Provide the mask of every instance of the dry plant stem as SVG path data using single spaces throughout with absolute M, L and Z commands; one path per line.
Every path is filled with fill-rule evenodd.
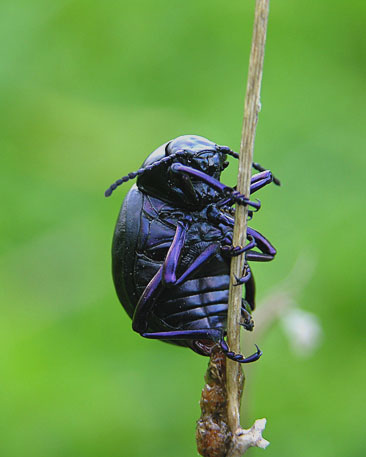
M 206 383 L 202 393 L 201 402 L 201 417 L 197 424 L 196 436 L 198 452 L 205 457 L 239 457 L 251 446 L 266 447 L 268 442 L 262 438 L 262 431 L 265 425 L 265 419 L 257 420 L 251 429 L 245 430 L 240 427 L 239 407 L 244 383 L 244 376 L 240 364 L 227 359 L 217 345 L 212 351 L 209 366 L 205 377 Z M 246 96 L 244 110 L 244 118 L 240 151 L 238 181 L 237 190 L 246 196 L 250 195 L 251 168 L 253 159 L 253 149 L 258 113 L 260 109 L 260 93 L 266 32 L 269 7 L 269 0 L 256 0 L 256 8 Z M 231 265 L 228 319 L 228 343 L 231 350 L 240 354 L 240 328 L 242 287 L 233 285 L 233 276 L 242 277 L 243 257 L 234 257 Z M 245 245 L 247 228 L 247 207 L 237 205 L 233 238 L 234 246 Z
M 254 25 L 246 94 L 244 109 L 244 117 L 240 150 L 237 190 L 246 196 L 250 196 L 251 165 L 253 161 L 254 142 L 258 117 L 260 109 L 260 91 L 262 78 L 264 54 L 269 8 L 269 0 L 256 0 Z M 235 276 L 241 277 L 243 267 L 243 256 L 232 258 L 230 279 L 228 319 L 228 340 L 229 348 L 236 353 L 240 352 L 240 325 L 242 290 L 242 286 L 234 286 Z M 239 414 L 240 402 L 238 395 L 241 366 L 236 362 L 228 360 L 227 367 L 228 422 L 233 435 L 240 429 L 240 418 Z M 234 246 L 246 245 L 247 221 L 248 208 L 237 204 L 233 240 Z

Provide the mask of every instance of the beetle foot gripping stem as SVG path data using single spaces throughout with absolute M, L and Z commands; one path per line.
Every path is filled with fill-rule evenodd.
M 261 208 L 261 204 L 260 200 L 256 199 L 256 201 L 252 201 L 250 200 L 238 191 L 234 190 L 235 191 L 232 191 L 230 196 L 235 203 L 242 205 L 246 205 L 250 206 L 254 208 L 253 212 L 257 212 Z
M 220 344 L 221 348 L 227 357 L 232 360 L 241 363 L 249 363 L 253 362 L 257 360 L 262 356 L 262 352 L 256 344 L 255 345 L 257 349 L 257 352 L 253 354 L 246 358 L 243 355 L 234 353 L 235 352 L 230 351 L 228 346 L 225 340 L 223 338 L 220 342 Z
M 251 270 L 248 264 L 246 264 L 245 263 L 244 268 L 243 276 L 239 278 L 234 274 L 234 277 L 236 281 L 236 283 L 234 283 L 234 286 L 238 286 L 244 284 L 250 280 L 252 276 Z
M 256 247 L 256 243 L 254 239 L 250 236 L 247 238 L 251 238 L 251 240 L 245 247 L 241 246 L 225 245 L 221 246 L 221 252 L 224 256 L 229 257 L 234 257 L 238 256 L 247 251 Z

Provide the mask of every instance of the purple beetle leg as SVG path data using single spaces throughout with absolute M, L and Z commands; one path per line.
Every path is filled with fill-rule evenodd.
M 247 250 L 246 247 L 229 245 L 224 245 L 222 246 L 221 247 L 221 252 L 223 256 L 228 257 L 235 257 L 240 255 L 246 251 Z M 253 248 L 255 245 L 254 243 L 254 245 Z
M 166 280 L 163 276 L 163 281 L 167 283 L 167 285 L 173 285 L 175 286 L 180 284 L 192 273 L 196 270 L 211 257 L 216 254 L 219 248 L 219 245 L 213 243 L 207 247 L 192 263 L 182 274 L 178 279 L 175 275 L 176 271 L 176 268 L 170 278 L 174 278 L 174 281 L 166 282 Z M 170 263 L 167 261 L 164 263 Z
M 261 171 L 266 171 L 266 168 L 262 167 L 259 163 L 252 163 L 253 168 L 257 170 L 258 171 L 263 172 Z M 273 177 L 273 183 L 279 186 L 281 185 L 280 180 L 275 177 L 276 176 L 272 175 Z
M 256 213 L 261 207 L 261 203 L 258 199 L 255 202 L 251 201 L 246 197 L 238 191 L 234 191 L 231 193 L 232 201 L 236 203 L 242 205 L 247 205 L 251 206 L 254 208 Z
M 176 272 L 179 262 L 181 255 L 182 249 L 184 246 L 185 239 L 187 228 L 187 224 L 178 221 L 175 235 L 171 245 L 169 249 L 165 260 L 162 269 L 162 278 L 163 284 L 167 286 L 176 284 Z
M 251 276 L 245 285 L 245 300 L 249 305 L 251 307 L 252 311 L 255 309 L 255 283 L 253 274 L 251 274 Z
M 224 339 L 222 330 L 216 329 L 207 329 L 205 330 L 174 330 L 166 332 L 160 332 L 142 333 L 141 336 L 151 339 L 168 340 L 186 340 L 209 339 L 215 342 L 219 342 L 221 348 L 227 357 L 239 363 L 248 363 L 256 361 L 261 357 L 262 353 L 256 344 L 257 352 L 246 358 L 242 354 L 237 354 L 229 350 L 228 346 Z
M 170 168 L 174 173 L 185 174 L 199 179 L 209 185 L 215 190 L 228 193 L 227 197 L 229 197 L 237 203 L 240 204 L 252 206 L 258 210 L 260 207 L 260 202 L 253 202 L 243 195 L 222 183 L 216 179 L 199 170 L 184 165 L 179 163 L 173 163 Z
M 268 240 L 261 234 L 248 226 L 247 232 L 248 238 L 254 241 L 255 245 L 263 252 L 249 251 L 255 246 L 245 247 L 245 250 L 248 250 L 246 257 L 247 260 L 256 261 L 269 261 L 273 259 L 276 254 L 276 250 Z M 228 215 L 223 214 L 219 211 L 216 213 L 212 212 L 217 221 L 224 224 L 230 227 L 234 227 L 234 218 Z M 230 249 L 225 247 L 224 250 L 227 251 Z M 225 239 L 223 242 L 229 244 Z M 226 252 L 223 253 L 225 256 Z
M 218 251 L 219 247 L 218 245 L 213 243 L 206 248 L 181 275 L 178 279 L 176 273 L 185 239 L 186 227 L 184 227 L 182 223 L 178 223 L 176 233 L 163 265 L 163 276 L 162 280 L 164 285 L 169 286 L 181 284 L 187 277 L 197 269 Z
M 234 225 L 234 219 L 231 215 L 225 214 L 218 210 L 217 212 L 211 211 L 210 216 L 216 221 L 214 222 L 219 222 L 230 227 L 233 227 Z
M 261 234 L 252 228 L 248 227 L 248 237 L 249 235 L 255 240 L 257 247 L 263 252 L 248 251 L 246 255 L 246 260 L 251 261 L 259 261 L 263 262 L 272 260 L 276 254 L 276 250 L 268 240 Z
M 239 246 L 228 245 L 224 245 L 221 247 L 221 251 L 224 256 L 233 257 L 234 257 L 238 256 L 247 251 L 256 247 L 256 242 L 251 236 L 251 240 L 245 247 Z
M 182 174 L 186 174 L 192 177 L 197 178 L 211 186 L 213 188 L 219 191 L 224 191 L 227 187 L 226 185 L 214 178 L 199 170 L 184 165 L 180 163 L 175 163 L 170 166 L 172 172 Z
M 179 222 L 177 226 L 175 235 L 171 246 L 168 252 L 164 263 L 157 272 L 148 284 L 142 294 L 137 304 L 133 317 L 132 327 L 137 332 L 142 333 L 147 327 L 146 316 L 149 310 L 154 304 L 156 299 L 160 293 L 165 282 L 173 276 L 175 276 L 175 269 L 180 257 L 181 250 L 184 244 L 186 225 L 183 223 Z
M 253 184 L 264 179 L 268 178 L 270 176 L 272 179 L 272 172 L 271 174 L 270 170 L 262 170 L 262 172 L 260 173 L 254 174 L 251 178 L 251 184 Z
M 274 256 L 267 254 L 254 251 L 249 251 L 247 254 L 246 259 L 250 261 L 265 262 L 267 262 L 273 260 Z
M 209 339 L 213 341 L 218 342 L 223 338 L 223 331 L 219 329 L 204 329 L 200 330 L 175 330 L 164 332 L 160 332 L 142 333 L 141 336 L 151 339 L 170 340 L 188 340 L 205 339 Z
M 153 305 L 157 297 L 161 291 L 162 271 L 162 267 L 160 267 L 158 271 L 147 285 L 138 302 L 133 316 L 132 325 L 133 330 L 140 333 L 146 330 L 148 326 L 146 319 L 147 314 L 149 310 Z
M 207 214 L 209 220 L 215 223 L 221 223 L 231 228 L 235 227 L 234 226 L 234 219 L 231 214 L 226 214 L 228 213 L 223 212 L 219 205 L 215 205 L 209 205 L 208 209 Z
M 154 304 L 164 286 L 175 285 L 181 284 L 187 277 L 204 263 L 218 251 L 220 245 L 214 244 L 209 245 L 192 263 L 178 279 L 176 277 L 176 269 L 178 265 L 182 248 L 184 244 L 185 232 L 186 229 L 182 223 L 178 223 L 175 236 L 172 244 L 169 250 L 164 263 L 146 287 L 138 302 L 133 318 L 132 328 L 140 334 L 147 328 L 146 317 L 148 311 Z
M 273 181 L 273 177 L 271 172 L 269 171 L 264 171 L 261 173 L 259 173 L 251 177 L 250 195 L 254 193 L 263 187 L 269 184 Z
M 218 245 L 214 244 L 209 245 L 192 263 L 182 274 L 178 279 L 176 275 L 177 268 L 180 260 L 182 249 L 184 246 L 185 236 L 187 228 L 182 222 L 178 222 L 176 232 L 172 243 L 170 247 L 163 265 L 162 276 L 162 281 L 165 286 L 174 285 L 178 285 L 184 281 L 187 277 L 204 263 L 218 251 Z
M 236 281 L 237 282 L 233 285 L 236 286 L 247 283 L 250 280 L 251 276 L 251 270 L 248 264 L 245 263 L 243 271 L 243 276 L 239 278 L 234 274 L 234 276 Z
M 233 232 L 231 231 L 227 233 L 226 233 L 225 237 L 222 241 L 223 246 L 228 245 L 232 245 L 233 239 Z
M 239 324 L 243 326 L 243 328 L 249 331 L 252 331 L 254 327 L 254 322 L 250 313 L 247 309 L 247 306 L 245 305 L 251 306 L 245 301 L 247 300 L 242 299 L 241 314 L 242 319 L 243 317 L 243 323 Z
M 249 363 L 253 362 L 257 360 L 261 357 L 262 353 L 262 352 L 256 344 L 257 352 L 246 358 L 243 355 L 234 353 L 235 352 L 230 351 L 228 346 L 224 339 L 223 338 L 220 342 L 221 349 L 222 349 L 226 356 L 230 359 L 240 363 Z
M 251 179 L 250 193 L 251 195 L 265 186 L 269 184 L 273 181 L 273 177 L 272 173 L 268 170 L 266 170 L 262 172 L 254 175 Z M 228 204 L 229 202 L 227 198 L 219 203 L 220 206 L 224 206 Z M 251 205 L 254 206 L 257 210 L 260 208 L 260 204 L 255 205 Z M 236 190 L 234 192 L 238 193 L 241 197 L 242 195 L 243 194 L 239 194 Z M 238 203 L 240 203 L 241 202 L 234 200 Z M 236 196 L 235 199 L 237 198 Z
M 270 171 L 266 170 L 251 177 L 250 195 L 252 194 L 269 184 L 273 181 L 273 177 Z M 235 189 L 233 192 L 232 197 L 233 203 L 235 202 L 241 204 L 248 204 L 245 195 L 241 194 Z M 220 207 L 228 205 L 230 199 L 225 199 L 221 201 L 218 203 Z M 260 202 L 256 203 L 251 201 L 250 205 L 254 207 L 256 210 L 260 210 Z
M 217 253 L 219 249 L 219 245 L 213 243 L 207 247 L 192 263 L 185 271 L 177 280 L 175 284 L 175 285 L 179 285 L 180 284 L 193 272 L 197 269 L 204 263 Z
M 226 207 L 230 207 L 231 209 L 231 206 L 229 206 L 229 203 L 231 203 L 231 199 L 232 198 L 228 197 L 224 199 L 219 201 L 218 203 L 217 201 L 217 206 L 221 208 Z
M 232 227 L 234 224 L 234 220 L 233 216 L 235 216 L 236 210 L 235 212 L 235 208 L 225 204 L 226 205 L 221 205 L 221 202 L 218 202 L 216 206 L 220 208 L 226 212 L 228 212 L 230 213 L 230 217 L 228 214 L 224 214 L 227 218 L 228 223 L 227 221 L 226 225 L 231 225 L 231 220 L 232 222 Z M 248 220 L 251 220 L 254 212 L 252 210 L 248 210 Z

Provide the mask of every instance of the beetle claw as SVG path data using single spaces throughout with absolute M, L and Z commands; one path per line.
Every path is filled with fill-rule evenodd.
M 237 354 L 232 351 L 229 351 L 228 345 L 227 344 L 223 338 L 220 342 L 221 349 L 222 349 L 226 356 L 230 359 L 240 363 L 249 363 L 253 362 L 257 360 L 261 357 L 263 353 L 262 352 L 256 344 L 255 344 L 257 351 L 251 355 L 247 357 L 245 357 L 241 354 Z
M 235 277 L 236 282 L 234 285 L 234 286 L 238 286 L 244 284 L 249 281 L 249 280 L 251 277 L 251 271 L 249 267 L 250 266 L 246 264 L 244 268 L 246 267 L 247 271 L 246 272 L 243 276 L 239 278 L 234 274 L 234 279 Z
M 244 329 L 248 331 L 252 331 L 254 327 L 254 322 L 251 314 L 248 310 L 247 308 L 248 306 L 250 310 L 250 305 L 243 299 L 242 298 L 241 316 L 243 320 L 239 325 L 241 325 Z
M 254 326 L 254 322 L 253 319 L 245 319 L 245 321 L 244 322 L 239 324 L 240 325 L 246 330 L 249 331 L 253 331 Z

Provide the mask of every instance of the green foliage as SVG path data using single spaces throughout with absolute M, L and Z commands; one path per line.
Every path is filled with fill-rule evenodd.
M 1 322 L 0 407 L 0 455 L 6 457 L 195 456 L 194 428 L 207 360 L 183 349 L 143 339 L 132 332 L 130 321 L 116 300 L 110 273 L 110 242 L 118 209 L 129 184 L 106 201 L 102 192 L 117 178 L 136 169 L 155 147 L 179 134 L 196 133 L 238 149 L 254 6 L 244 1 L 128 2 L 84 0 L 3 0 L 0 5 L 0 97 L 1 147 L 0 161 L 2 212 L 0 227 Z M 267 235 L 280 252 L 274 264 L 254 265 L 260 298 L 288 273 L 299 254 L 305 251 L 317 261 L 315 276 L 298 297 L 302 308 L 317 313 L 324 327 L 324 343 L 311 359 L 301 360 L 293 355 L 279 325 L 275 325 L 260 343 L 265 355 L 249 372 L 253 379 L 246 427 L 254 417 L 268 417 L 266 436 L 272 443 L 266 454 L 281 457 L 364 455 L 366 449 L 362 418 L 364 406 L 365 319 L 363 237 L 364 232 L 365 108 L 365 3 L 357 0 L 296 2 L 281 0 L 272 3 L 263 81 L 262 104 L 254 158 L 274 171 L 283 180 L 283 188 L 266 188 L 261 194 L 263 209 L 255 218 L 255 227 Z M 235 182 L 235 165 L 226 175 L 226 182 Z

